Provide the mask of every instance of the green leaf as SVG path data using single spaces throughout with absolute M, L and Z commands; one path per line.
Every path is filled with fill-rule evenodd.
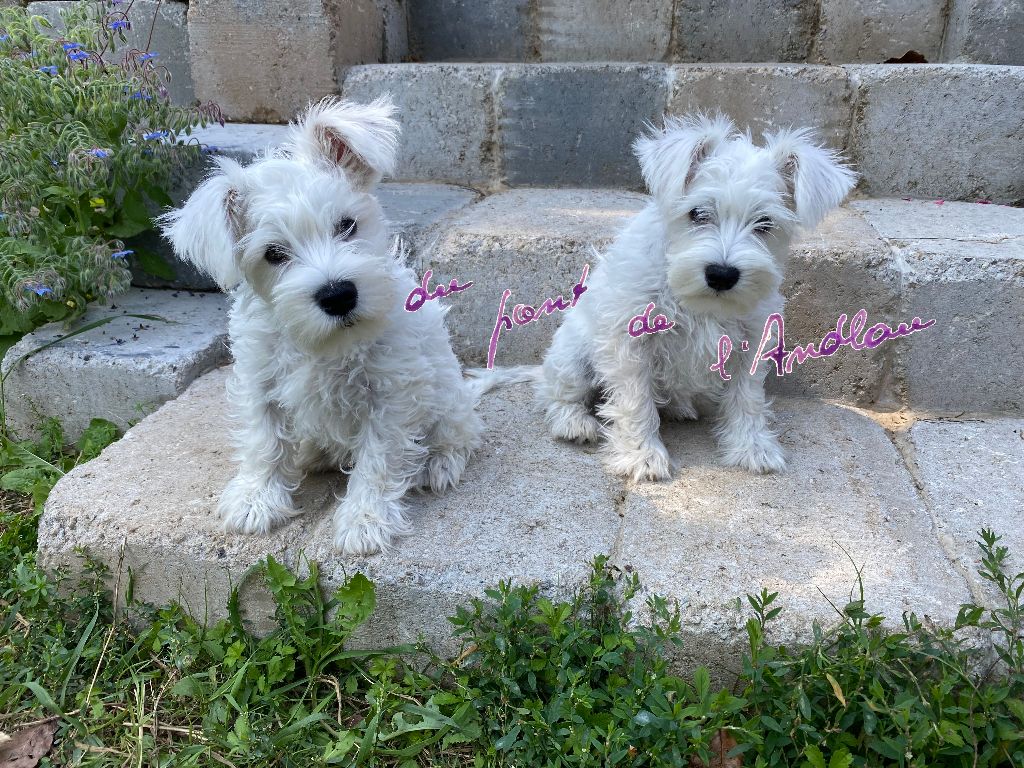
M 93 418 L 78 440 L 81 462 L 88 461 L 98 456 L 103 449 L 116 441 L 119 431 L 117 425 L 105 419 Z
M 849 768 L 854 761 L 854 757 L 844 748 L 833 754 L 830 760 L 828 768 Z
M 133 261 L 137 265 L 148 274 L 168 281 L 173 280 L 177 277 L 177 274 L 169 262 L 161 255 L 155 252 L 137 245 L 133 245 L 134 253 L 132 257 Z
M 826 763 L 823 755 L 820 749 L 814 745 L 809 745 L 805 750 L 804 755 L 806 759 L 805 765 L 809 768 L 826 768 Z

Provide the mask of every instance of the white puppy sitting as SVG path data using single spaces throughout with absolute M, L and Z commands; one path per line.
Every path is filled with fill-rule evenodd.
M 292 497 L 307 469 L 350 468 L 347 493 L 335 511 L 335 545 L 344 552 L 367 553 L 387 546 L 393 537 L 408 532 L 401 499 L 408 489 L 424 485 L 439 492 L 456 484 L 481 437 L 482 421 L 473 409 L 488 380 L 465 381 L 454 353 L 438 302 L 428 302 L 414 313 L 404 309 L 405 298 L 420 282 L 390 247 L 384 217 L 372 188 L 394 166 L 398 129 L 391 103 L 383 99 L 367 105 L 328 99 L 313 107 L 293 125 L 286 145 L 245 167 L 229 159 L 218 159 L 218 170 L 198 187 L 182 208 L 162 216 L 161 224 L 177 253 L 213 277 L 233 298 L 229 330 L 235 365 L 227 393 L 238 424 L 235 435 L 241 467 L 220 498 L 219 511 L 227 530 L 263 534 L 295 514 Z
M 733 356 L 731 380 L 726 381 L 709 367 L 717 359 L 719 338 L 759 340 L 768 314 L 782 311 L 781 285 L 788 248 L 797 226 L 813 227 L 852 190 L 856 175 L 833 153 L 812 143 L 806 130 L 785 130 L 767 136 L 761 148 L 724 117 L 668 119 L 665 127 L 638 139 L 634 148 L 653 199 L 618 237 L 593 273 L 588 291 L 557 332 L 541 369 L 539 391 L 550 430 L 557 437 L 586 443 L 606 431 L 605 460 L 611 472 L 638 480 L 660 480 L 670 477 L 670 460 L 659 434 L 659 408 L 673 418 L 697 418 L 695 402 L 711 402 L 718 416 L 714 429 L 725 463 L 758 472 L 781 471 L 785 465 L 784 453 L 769 425 L 763 382 L 767 367 L 761 365 L 756 376 L 748 374 L 754 349 Z M 650 302 L 674 327 L 635 338 L 626 331 L 632 317 L 643 314 Z

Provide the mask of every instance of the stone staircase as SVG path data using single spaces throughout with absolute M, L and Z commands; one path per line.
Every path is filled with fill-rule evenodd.
M 735 599 L 763 587 L 780 591 L 787 608 L 777 637 L 796 642 L 834 615 L 818 590 L 840 604 L 863 565 L 869 605 L 895 619 L 908 608 L 949 623 L 964 599 L 986 597 L 973 569 L 972 534 L 983 525 L 998 529 L 1018 555 L 1024 554 L 1024 364 L 1024 59 L 1024 7 L 995 0 L 725 0 L 643 0 L 624 6 L 604 0 L 298 0 L 285 6 L 252 0 L 193 0 L 181 19 L 188 46 L 163 59 L 201 98 L 218 100 L 232 122 L 195 131 L 195 138 L 243 161 L 282 140 L 284 120 L 309 100 L 332 92 L 362 101 L 390 91 L 402 110 L 403 138 L 398 171 L 379 196 L 417 271 L 434 270 L 435 282 L 474 280 L 473 288 L 447 300 L 454 347 L 465 365 L 482 365 L 503 289 L 525 304 L 568 291 L 588 261 L 644 203 L 640 175 L 628 147 L 645 122 L 696 109 L 724 111 L 755 134 L 787 125 L 811 125 L 862 174 L 853 199 L 795 244 L 785 286 L 787 343 L 817 342 L 845 314 L 865 308 L 873 321 L 937 320 L 928 330 L 863 353 L 846 350 L 770 382 L 790 471 L 761 478 L 717 466 L 706 424 L 664 426 L 667 445 L 679 468 L 672 483 L 633 485 L 608 477 L 591 451 L 550 441 L 526 391 L 507 389 L 485 399 L 488 442 L 456 492 L 410 500 L 415 533 L 391 552 L 355 561 L 329 551 L 330 506 L 344 484 L 338 476 L 315 479 L 304 493 L 305 515 L 267 539 L 226 536 L 214 518 L 215 499 L 232 472 L 223 419 L 223 373 L 196 369 L 153 401 L 170 400 L 95 461 L 67 475 L 51 496 L 40 532 L 41 554 L 49 565 L 79 567 L 76 546 L 135 574 L 135 595 L 156 601 L 181 598 L 200 615 L 222 615 L 229 585 L 245 581 L 244 604 L 257 626 L 271 615 L 267 596 L 244 574 L 267 552 L 296 565 L 303 556 L 323 561 L 328 585 L 359 568 L 377 581 L 379 609 L 363 640 L 378 643 L 425 637 L 451 649 L 445 616 L 498 578 L 538 581 L 557 593 L 579 585 L 596 553 L 639 572 L 650 590 L 680 599 L 690 640 L 681 662 L 736 665 L 743 614 Z M 11 374 L 7 407 L 29 428 L 53 398 L 37 382 L 76 348 L 68 342 L 30 359 Z M 502 335 L 497 364 L 538 363 L 558 321 L 548 318 Z M 145 345 L 106 367 L 111 378 L 145 361 Z M 209 322 L 205 343 L 223 355 L 223 326 Z M 149 292 L 172 314 L 182 307 L 170 293 Z M 885 64 L 912 51 L 933 64 Z M 28 350 L 54 330 L 43 329 L 7 358 Z M 107 413 L 125 424 L 124 399 Z M 181 187 L 184 195 L 202 172 L 197 167 Z M 59 2 L 29 4 L 50 14 Z M 203 288 L 185 275 L 177 288 Z

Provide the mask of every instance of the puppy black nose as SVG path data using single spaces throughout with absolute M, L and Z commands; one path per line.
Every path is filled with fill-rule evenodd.
M 324 312 L 333 317 L 342 317 L 351 312 L 357 305 L 358 292 L 354 283 L 350 281 L 333 281 L 322 287 L 313 297 Z
M 705 275 L 708 286 L 717 291 L 723 291 L 728 290 L 735 286 L 739 279 L 740 275 L 740 271 L 734 267 L 717 264 L 710 264 L 705 269 Z

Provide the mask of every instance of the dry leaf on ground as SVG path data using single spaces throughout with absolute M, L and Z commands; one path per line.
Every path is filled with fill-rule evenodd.
M 7 741 L 0 741 L 0 765 L 4 768 L 36 768 L 42 758 L 46 756 L 51 750 L 58 725 L 56 721 L 50 721 L 13 733 Z
M 711 745 L 712 757 L 709 763 L 704 763 L 696 754 L 690 758 L 690 768 L 742 768 L 743 763 L 742 756 L 728 757 L 728 753 L 737 746 L 737 742 L 732 737 L 730 733 L 724 730 L 719 730 L 712 739 Z

